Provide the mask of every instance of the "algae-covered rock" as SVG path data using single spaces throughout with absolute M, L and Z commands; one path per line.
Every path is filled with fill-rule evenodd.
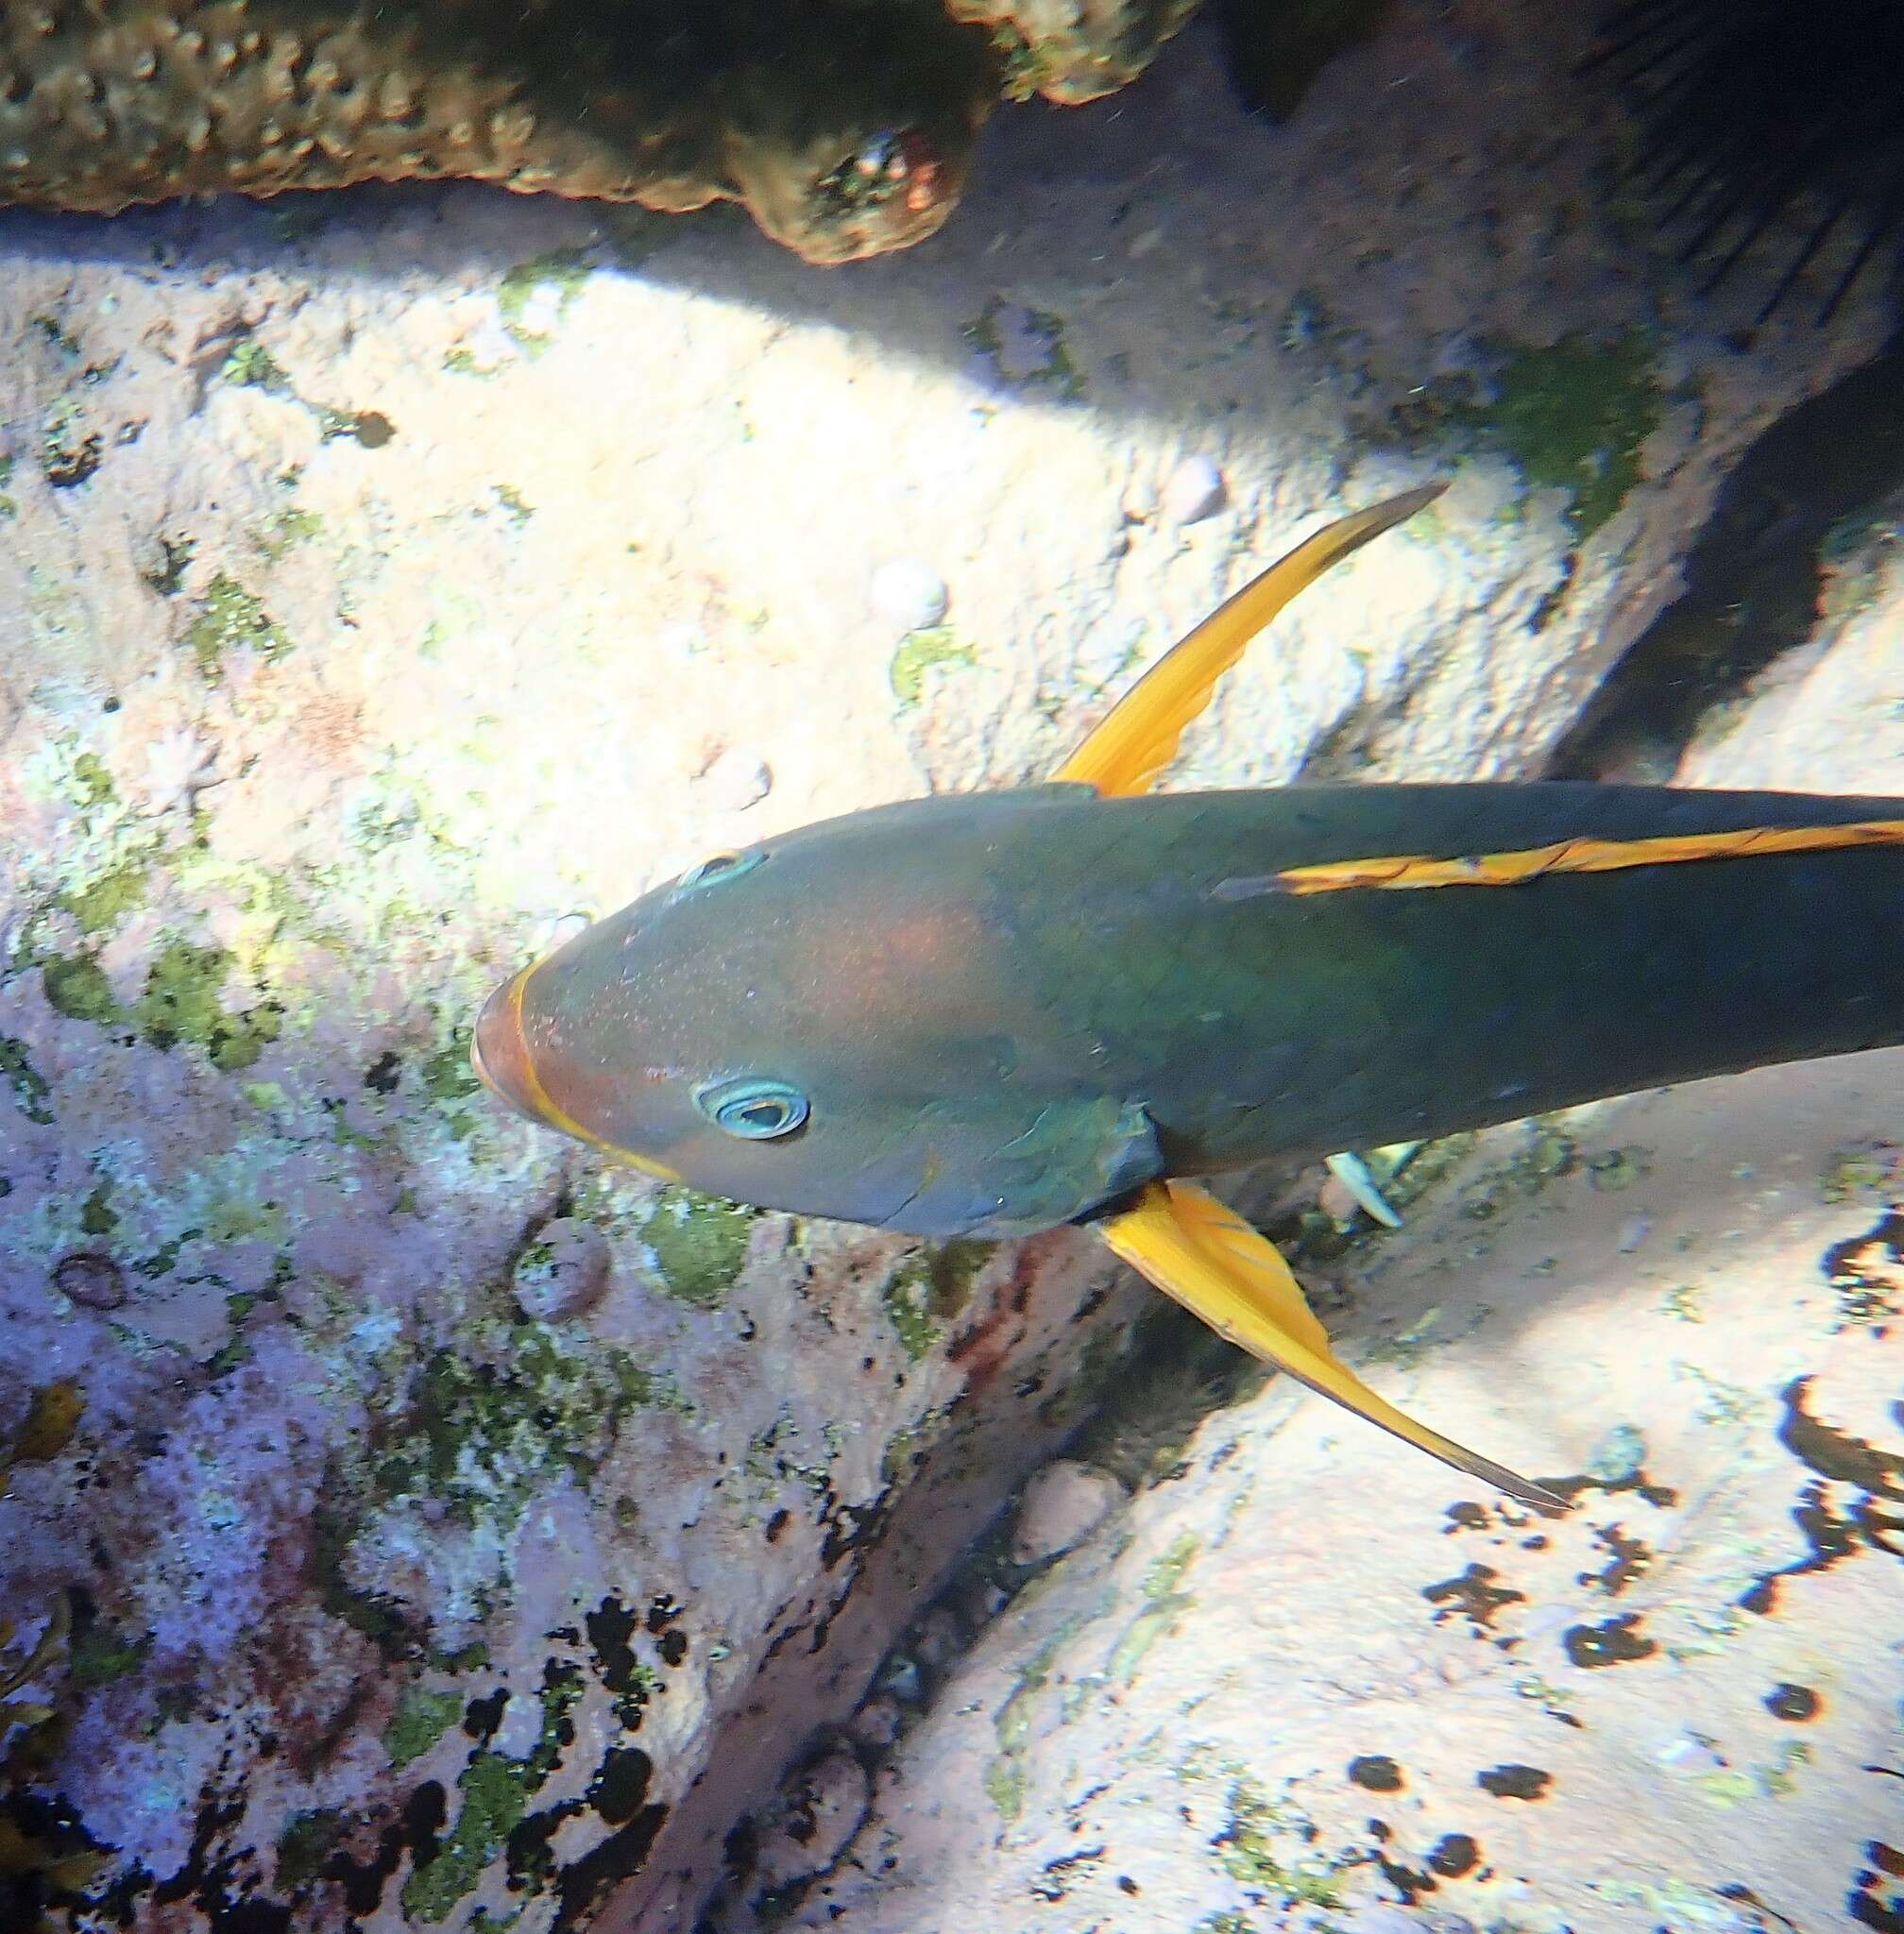
M 987 25 L 1007 60 L 1008 83 L 1016 93 L 1037 93 L 1057 103 L 1076 105 L 1096 100 L 1129 83 L 1150 63 L 1161 44 L 1182 26 L 1200 0 L 944 0 L 952 17 Z
M 978 128 L 1001 93 L 1088 102 L 1134 79 L 1198 0 L 1094 0 L 1082 7 L 1028 0 L 410 0 L 374 7 L 358 0 L 51 0 L 0 15 L 0 202 L 103 212 L 184 195 L 227 192 L 264 195 L 361 182 L 467 178 L 510 188 L 681 212 L 739 200 L 769 234 L 813 263 L 841 263 L 912 245 L 938 229 L 960 197 Z M 98 466 L 103 436 L 71 399 L 46 433 L 47 461 L 64 484 L 78 484 Z
M 837 0 L 713 0 L 692 8 L 643 0 L 536 0 L 526 6 L 474 0 L 370 6 L 341 0 L 115 0 L 85 6 L 50 3 L 0 13 L 0 201 L 102 212 L 186 194 L 226 191 L 263 195 L 366 181 L 454 178 L 682 212 L 719 199 L 740 199 L 770 234 L 814 261 L 838 262 L 908 245 L 933 231 L 957 201 L 977 127 L 998 87 L 986 37 L 954 25 L 932 0 L 866 7 Z M 61 437 L 59 460 L 71 483 L 98 462 L 98 434 L 74 431 Z

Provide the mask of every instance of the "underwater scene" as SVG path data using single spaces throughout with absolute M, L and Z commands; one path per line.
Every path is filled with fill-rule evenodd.
M 0 1934 L 1904 1934 L 1904 13 L 1869 0 L 0 0 Z

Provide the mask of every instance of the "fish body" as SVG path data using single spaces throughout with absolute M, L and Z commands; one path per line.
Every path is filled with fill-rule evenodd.
M 1329 525 L 1238 593 L 1149 670 L 1044 786 L 875 808 L 712 858 L 587 930 L 498 990 L 474 1029 L 476 1072 L 521 1112 L 659 1175 L 750 1203 L 928 1235 L 1008 1236 L 1089 1220 L 1117 1254 L 1233 1341 L 1418 1448 L 1541 1509 L 1564 1509 L 1561 1499 L 1401 1413 L 1336 1357 L 1286 1264 L 1259 1233 L 1189 1179 L 1272 1157 L 1309 1158 L 1470 1128 L 1635 1088 L 1904 1042 L 1904 800 L 1542 783 L 1325 786 L 1151 796 L 1190 722 L 1262 624 L 1317 576 L 1437 496 L 1430 485 Z
M 1904 818 L 1904 801 L 1538 783 L 1325 786 L 1108 798 L 1076 783 L 925 800 L 855 814 L 752 847 L 702 884 L 655 891 L 579 936 L 527 977 L 515 1012 L 544 1087 L 592 1137 L 738 1198 L 922 1234 L 1017 1235 L 1091 1215 L 1142 1181 L 1445 1134 L 1634 1088 L 1904 1041 L 1904 850 L 1890 845 L 1544 877 L 1507 891 L 1290 891 L 1283 874 L 1370 853 L 1515 851 L 1585 840 L 1630 841 L 1764 826 Z M 691 1091 L 751 1078 L 787 1083 L 809 1111 L 797 1134 L 751 1142 L 725 1134 L 694 1105 Z M 500 1007 L 484 1034 L 484 1067 L 503 1078 L 516 1060 Z

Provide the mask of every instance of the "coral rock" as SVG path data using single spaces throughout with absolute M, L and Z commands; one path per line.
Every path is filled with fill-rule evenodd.
M 46 3 L 0 12 L 0 201 L 99 212 L 185 195 L 234 191 L 259 195 L 366 181 L 468 178 L 511 188 L 688 212 L 719 199 L 741 199 L 767 232 L 814 262 L 837 263 L 910 245 L 935 230 L 959 198 L 973 137 L 997 90 L 986 42 L 928 6 L 862 8 L 816 0 L 722 0 L 700 8 L 451 0 L 436 5 L 353 5 L 341 0 L 206 0 L 172 6 L 119 0 L 81 8 Z

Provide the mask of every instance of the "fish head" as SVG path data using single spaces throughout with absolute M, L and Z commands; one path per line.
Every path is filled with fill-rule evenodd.
M 737 1201 L 924 1234 L 1018 1234 L 1072 1219 L 1157 1169 L 1154 1134 L 1140 1111 L 1080 1084 L 1074 1068 L 1085 1056 L 1014 973 L 1010 917 L 1000 909 L 986 859 L 1008 826 L 1010 793 L 879 807 L 709 858 L 589 928 L 497 990 L 476 1026 L 471 1061 L 491 1090 L 528 1118 L 587 1142 L 654 1175 Z M 1030 789 L 1025 800 L 1083 789 Z

